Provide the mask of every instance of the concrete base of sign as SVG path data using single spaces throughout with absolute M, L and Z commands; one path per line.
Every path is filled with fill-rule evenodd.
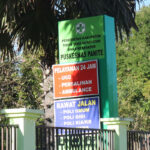
M 116 131 L 115 139 L 115 143 L 114 148 L 116 150 L 127 150 L 127 127 L 133 119 L 127 118 L 101 118 L 100 121 L 103 122 L 104 125 L 107 125 L 107 129 L 114 130 Z
M 0 111 L 1 116 L 2 115 L 5 115 L 6 118 L 9 118 L 10 124 L 13 125 L 18 125 L 19 127 L 19 129 L 17 133 L 17 149 L 20 150 L 35 150 L 35 123 L 36 119 L 40 117 L 40 116 L 44 114 L 44 111 L 40 110 L 36 110 L 23 108 L 18 108 L 20 109 L 4 109 Z

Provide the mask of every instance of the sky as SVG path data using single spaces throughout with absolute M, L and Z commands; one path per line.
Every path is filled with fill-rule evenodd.
M 146 6 L 150 5 L 150 0 L 143 0 L 145 1 L 140 4 L 140 8 L 144 7 L 142 6 Z M 136 9 L 139 10 L 139 7 L 138 4 Z
M 145 0 L 144 3 L 145 6 L 150 5 L 150 0 Z

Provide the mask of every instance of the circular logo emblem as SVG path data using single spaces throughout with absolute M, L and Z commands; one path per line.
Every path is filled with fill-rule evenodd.
M 81 22 L 77 24 L 76 27 L 76 32 L 80 34 L 84 33 L 86 29 L 85 28 L 85 24 Z

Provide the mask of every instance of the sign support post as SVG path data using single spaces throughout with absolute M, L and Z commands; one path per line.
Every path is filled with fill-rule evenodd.
M 115 34 L 114 19 L 110 17 L 106 16 L 105 17 L 104 21 L 105 27 L 105 55 L 104 59 L 99 59 L 100 72 L 100 85 L 101 95 L 100 93 L 101 100 L 102 118 L 105 118 L 118 117 L 118 107 L 117 88 L 117 78 L 116 61 L 116 57 L 115 38 Z

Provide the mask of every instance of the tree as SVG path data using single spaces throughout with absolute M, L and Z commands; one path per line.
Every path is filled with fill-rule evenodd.
M 43 78 L 42 73 L 41 66 L 40 68 L 39 60 L 33 56 L 29 55 L 27 55 L 23 57 L 23 61 L 20 65 L 20 75 L 19 73 L 20 79 L 20 91 L 18 91 L 19 100 L 18 103 L 19 106 L 23 106 L 29 108 L 40 108 L 41 106 L 42 94 L 43 94 L 40 83 L 41 83 Z
M 50 78 L 50 74 L 46 74 L 48 69 L 50 73 L 51 66 L 53 64 L 54 64 L 58 55 L 57 48 L 58 34 L 57 25 L 58 21 L 83 17 L 99 15 L 103 15 L 105 14 L 111 16 L 115 18 L 116 32 L 117 38 L 122 37 L 122 33 L 124 30 L 128 36 L 131 28 L 131 27 L 135 28 L 137 31 L 137 27 L 135 23 L 135 10 L 136 2 L 139 2 L 143 0 L 122 0 L 124 1 L 116 0 L 93 0 L 95 1 L 89 0 L 0 0 L 0 30 L 3 38 L 4 30 L 9 40 L 2 42 L 0 37 L 0 50 L 4 52 L 8 51 L 8 53 L 13 54 L 13 49 L 9 48 L 9 44 L 13 45 L 15 40 L 19 46 L 18 50 L 22 50 L 24 52 L 28 51 L 29 52 L 33 52 L 43 50 L 45 54 L 41 58 L 41 64 L 43 67 L 43 76 L 47 78 L 44 78 L 44 83 L 46 83 L 46 79 Z M 5 46 L 1 47 L 2 43 L 5 43 Z M 47 94 L 47 91 L 43 92 Z
M 11 38 L 6 28 L 6 26 L 2 25 L 1 25 L 0 32 L 0 62 L 3 62 L 5 58 L 6 59 L 10 59 L 14 58 L 15 53 L 14 53 L 13 49 L 13 45 L 11 39 Z M 1 20 L 0 23 L 1 24 Z
M 16 106 L 17 98 L 18 100 L 19 82 L 18 71 L 15 66 L 16 66 L 16 62 L 5 62 L 0 64 L 0 104 L 1 102 L 0 108 L 4 108 L 8 107 L 9 108 L 15 106 Z
M 137 13 L 136 21 L 137 25 L 139 28 L 139 32 L 132 31 L 130 35 L 130 39 L 127 39 L 124 35 L 124 41 L 123 43 L 119 42 L 117 46 L 117 64 L 118 72 L 117 70 L 118 76 L 118 86 L 119 108 L 120 116 L 125 117 L 130 117 L 134 119 L 134 121 L 131 126 L 131 128 L 137 130 L 137 129 L 144 130 L 150 130 L 150 110 L 149 112 L 150 104 L 150 50 L 150 36 L 149 38 L 150 32 L 150 7 L 143 8 L 143 9 Z
M 35 108 L 40 108 L 41 106 L 42 92 L 40 84 L 42 81 L 42 72 L 39 65 L 37 61 L 39 60 L 30 58 L 30 59 L 26 57 L 25 59 L 24 57 L 24 62 L 19 61 L 18 59 L 15 61 L 6 61 L 0 64 L 0 101 L 1 103 L 0 108 L 14 108 L 18 107 Z
M 11 45 L 16 39 L 19 45 L 19 49 L 25 48 L 29 51 L 37 51 L 41 46 L 44 50 L 45 54 L 44 52 L 43 62 L 49 66 L 55 62 L 55 52 L 58 48 L 57 47 L 57 22 L 61 20 L 68 19 L 98 15 L 106 14 L 115 18 L 116 30 L 116 35 L 122 37 L 122 31 L 125 30 L 126 34 L 129 35 L 130 29 L 132 27 L 137 29 L 135 22 L 135 10 L 136 2 L 139 2 L 143 0 L 126 0 L 122 1 L 118 0 L 93 0 L 95 1 L 89 0 L 62 0 L 64 1 L 58 0 L 0 0 L 0 30 L 3 35 L 3 33 L 7 34 L 9 40 L 8 41 Z M 6 45 L 3 47 L 1 47 L 2 41 L 0 38 L 0 49 L 4 51 L 8 49 L 10 50 L 9 45 L 6 40 Z

